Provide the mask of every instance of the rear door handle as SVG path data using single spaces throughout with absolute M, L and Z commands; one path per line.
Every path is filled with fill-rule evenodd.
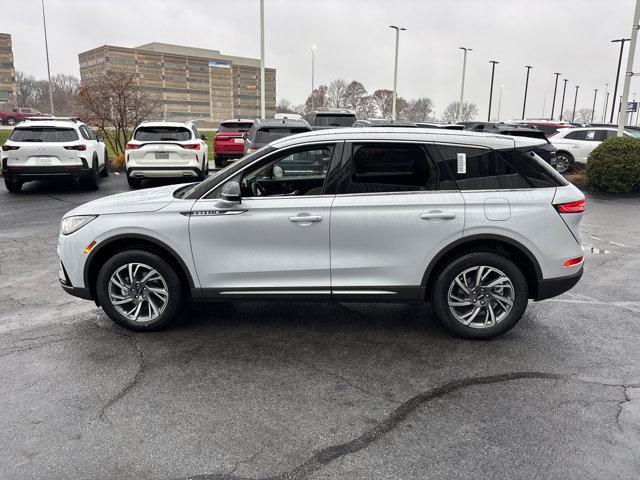
M 304 216 L 300 215 L 299 216 L 295 216 L 289 217 L 289 221 L 296 223 L 303 223 L 318 222 L 322 220 L 322 216 L 317 215 L 315 216 L 308 215 Z
M 455 212 L 428 212 L 430 213 L 425 213 L 420 215 L 420 218 L 428 220 L 429 219 L 453 219 L 457 216 Z

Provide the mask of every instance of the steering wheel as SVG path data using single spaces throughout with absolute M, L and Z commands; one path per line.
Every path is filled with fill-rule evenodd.
M 261 196 L 265 196 L 267 193 L 265 187 L 261 185 L 256 181 L 255 181 L 251 184 L 251 188 L 253 195 L 258 197 Z

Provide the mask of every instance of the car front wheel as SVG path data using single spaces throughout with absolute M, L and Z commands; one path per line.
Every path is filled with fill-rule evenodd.
M 574 169 L 575 161 L 572 155 L 567 152 L 559 152 L 556 156 L 556 170 L 560 173 L 569 173 Z
M 462 337 L 472 339 L 487 339 L 503 334 L 514 326 L 523 316 L 528 300 L 528 288 L 526 280 L 520 269 L 510 260 L 494 253 L 486 252 L 473 252 L 454 260 L 442 270 L 438 276 L 432 295 L 432 303 L 438 319 L 452 332 Z
M 109 317 L 120 326 L 137 331 L 151 331 L 161 329 L 177 318 L 184 296 L 179 278 L 173 268 L 164 259 L 150 252 L 139 250 L 131 250 L 116 254 L 103 265 L 97 279 L 96 290 L 100 304 Z

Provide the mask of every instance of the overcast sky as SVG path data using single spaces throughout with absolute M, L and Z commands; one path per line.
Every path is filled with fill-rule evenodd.
M 546 92 L 546 115 L 550 113 L 555 71 L 569 79 L 565 109 L 571 108 L 576 84 L 580 85 L 578 108 L 591 107 L 595 88 L 604 93 L 606 82 L 613 91 L 619 48 L 609 40 L 630 36 L 635 1 L 628 0 L 265 0 L 267 66 L 277 68 L 277 96 L 301 104 L 310 91 L 311 44 L 316 44 L 316 85 L 340 77 L 349 80 L 358 79 L 371 92 L 379 88 L 392 88 L 393 76 L 394 32 L 387 25 L 394 24 L 406 27 L 400 42 L 398 93 L 407 99 L 424 96 L 432 98 L 439 116 L 449 102 L 459 98 L 462 63 L 461 45 L 473 48 L 468 61 L 465 99 L 479 104 L 479 119 L 486 119 L 490 84 L 490 60 L 497 60 L 493 113 L 497 112 L 500 86 L 504 85 L 501 112 L 501 120 L 517 118 L 521 115 L 526 64 L 532 65 L 527 111 L 527 117 L 541 117 Z M 77 53 L 105 44 L 132 47 L 154 41 L 215 49 L 230 55 L 259 57 L 259 0 L 45 0 L 52 72 L 79 75 Z M 46 77 L 46 72 L 40 0 L 1 0 L 0 31 L 12 34 L 16 69 L 41 78 Z M 596 109 L 596 119 L 602 114 L 604 96 L 599 93 Z M 640 94 L 640 84 L 636 79 L 630 91 Z M 561 86 L 559 81 L 556 113 L 560 109 Z

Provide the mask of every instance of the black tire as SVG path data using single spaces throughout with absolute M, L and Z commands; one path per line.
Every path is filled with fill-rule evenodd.
M 469 339 L 489 339 L 505 333 L 518 323 L 525 311 L 529 295 L 527 282 L 521 270 L 510 260 L 500 255 L 489 252 L 473 252 L 454 259 L 440 271 L 437 277 L 432 294 L 432 305 L 438 318 L 444 326 L 454 334 Z M 448 301 L 450 288 L 458 275 L 462 274 L 465 270 L 478 266 L 487 266 L 498 270 L 507 276 L 513 286 L 513 305 L 504 318 L 491 326 L 466 326 L 459 320 L 454 315 Z M 478 314 L 477 319 L 483 313 L 488 317 L 487 307 L 479 307 L 484 309 Z M 483 298 L 475 299 L 475 293 L 474 298 L 477 302 Z
M 183 288 L 176 272 L 164 259 L 152 253 L 141 250 L 129 250 L 117 254 L 110 258 L 101 268 L 97 278 L 96 289 L 99 302 L 104 311 L 116 324 L 133 331 L 153 331 L 162 329 L 178 318 L 186 299 Z M 167 286 L 168 296 L 164 309 L 156 318 L 146 321 L 133 321 L 122 314 L 113 304 L 109 294 L 109 285 L 112 275 L 121 267 L 130 263 L 141 263 L 151 267 L 158 272 Z M 146 307 L 143 302 L 142 311 Z
M 106 150 L 105 149 L 104 156 L 104 162 L 103 167 L 100 173 L 100 177 L 105 178 L 109 176 L 109 167 L 108 169 L 109 161 L 108 154 Z
M 220 169 L 225 167 L 226 166 L 226 162 L 222 158 L 214 156 L 214 164 L 215 168 Z
M 6 125 L 11 126 L 12 126 L 16 125 L 16 120 L 13 118 L 7 118 L 5 122 Z
M 97 158 L 93 158 L 92 167 L 90 172 L 84 182 L 87 188 L 88 189 L 94 191 L 99 189 L 99 185 L 100 171 L 98 164 Z
M 568 152 L 564 151 L 561 151 L 556 153 L 556 170 L 560 173 L 568 173 L 572 172 L 575 168 L 575 160 L 573 156 Z
M 4 179 L 5 185 L 7 189 L 10 193 L 20 193 L 22 189 L 23 183 L 22 181 L 18 180 L 16 180 L 5 177 Z
M 142 179 L 130 177 L 127 173 L 127 181 L 130 188 L 131 189 L 135 190 L 141 188 L 142 183 Z

